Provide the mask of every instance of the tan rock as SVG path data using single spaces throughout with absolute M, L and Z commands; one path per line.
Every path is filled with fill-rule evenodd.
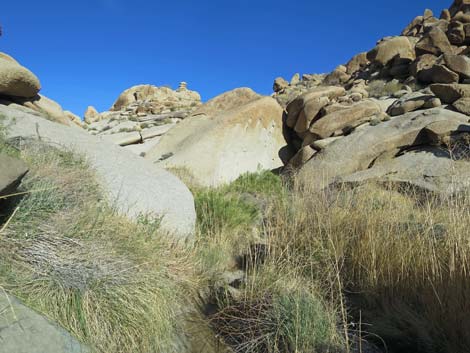
M 39 80 L 31 71 L 20 65 L 12 58 L 6 54 L 2 54 L 0 58 L 0 94 L 11 96 L 20 97 L 31 98 L 36 96 L 41 88 Z
M 434 84 L 430 86 L 431 91 L 445 104 L 452 104 L 456 101 L 461 98 L 470 98 L 470 85 L 462 84 Z
M 290 81 L 290 85 L 292 85 L 293 86 L 298 84 L 299 82 L 300 84 L 300 75 L 301 74 L 297 73 L 293 75 Z
M 430 141 L 428 135 L 423 133 L 423 129 L 435 122 L 442 122 L 445 126 L 468 125 L 468 116 L 440 108 L 430 110 L 409 113 L 380 124 L 376 126 L 358 130 L 328 146 L 307 162 L 299 173 L 298 178 L 304 186 L 315 190 L 322 189 L 335 181 L 339 177 L 346 176 L 359 171 L 368 169 L 375 159 L 386 152 L 412 146 L 425 144 Z
M 96 122 L 100 120 L 100 115 L 96 109 L 92 106 L 88 106 L 86 110 L 84 115 L 84 119 L 85 123 L 90 124 Z
M 325 116 L 313 123 L 309 131 L 323 139 L 332 136 L 335 131 L 344 129 L 349 125 L 373 116 L 381 112 L 380 107 L 372 101 L 366 100 L 353 105 L 346 109 L 335 112 Z
M 470 97 L 468 98 L 461 98 L 454 102 L 452 105 L 457 111 L 466 115 L 470 116 Z
M 369 61 L 378 63 L 384 66 L 388 64 L 391 60 L 397 58 L 413 60 L 416 58 L 414 49 L 409 39 L 403 36 L 398 36 L 378 43 L 376 47 L 367 53 L 367 58 Z
M 273 91 L 275 92 L 279 92 L 289 86 L 289 82 L 287 82 L 284 78 L 280 77 L 279 77 L 277 78 L 276 78 L 273 84 Z
M 286 109 L 287 113 L 286 125 L 289 127 L 294 128 L 304 107 L 308 101 L 316 99 L 323 97 L 326 97 L 330 99 L 334 99 L 340 96 L 343 96 L 346 92 L 343 87 L 333 86 L 321 86 L 315 88 L 296 98 L 288 104 Z M 306 118 L 312 115 L 308 111 L 305 118 Z
M 287 167 L 295 168 L 295 169 L 300 167 L 309 161 L 317 152 L 316 150 L 311 147 L 311 146 L 307 145 L 307 146 L 302 147 L 288 163 Z
M 249 88 L 239 88 L 226 92 L 208 101 L 195 111 L 192 115 L 199 115 L 203 114 L 208 115 L 213 115 L 225 111 L 236 108 L 243 105 L 255 100 L 259 99 L 261 96 Z
M 470 78 L 470 60 L 467 56 L 461 55 L 455 55 L 447 53 L 442 56 L 446 66 L 451 70 L 459 74 L 462 79 L 469 78 Z
M 306 101 L 302 110 L 299 115 L 299 117 L 294 128 L 297 133 L 301 133 L 305 132 L 309 129 L 311 124 L 317 116 L 321 109 L 327 105 L 330 101 L 328 97 L 319 97 L 317 98 L 313 98 Z
M 65 114 L 61 106 L 56 102 L 42 95 L 38 95 L 33 98 L 23 102 L 23 105 L 38 112 L 47 119 L 67 126 L 71 125 L 71 121 Z
M 438 56 L 444 53 L 452 53 L 452 47 L 448 39 L 446 34 L 438 27 L 433 27 L 416 45 L 416 53 L 419 57 L 424 54 L 432 54 Z
M 362 52 L 353 57 L 346 65 L 347 70 L 346 72 L 350 75 L 362 69 L 368 65 L 369 64 L 369 60 L 367 58 L 367 54 L 366 52 Z
M 226 111 L 219 112 L 214 115 L 201 115 L 188 118 L 178 124 L 164 135 L 156 148 L 147 154 L 145 157 L 167 168 L 186 168 L 194 177 L 198 184 L 209 186 L 220 185 L 234 180 L 243 173 L 256 171 L 260 169 L 276 169 L 283 165 L 280 155 L 286 146 L 282 130 L 283 110 L 276 100 L 270 97 L 262 97 Z

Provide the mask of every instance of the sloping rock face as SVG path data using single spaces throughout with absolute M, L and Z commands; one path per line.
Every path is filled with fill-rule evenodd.
M 369 52 L 356 55 L 348 64 L 339 66 L 321 81 L 303 91 L 305 84 L 296 83 L 298 95 L 292 99 L 292 92 L 297 91 L 278 77 L 274 95 L 280 102 L 285 101 L 286 118 L 284 128 L 290 147 L 297 152 L 288 164 L 290 168 L 300 168 L 300 176 L 314 188 L 322 188 L 343 180 L 347 181 L 370 180 L 408 181 L 415 186 L 446 194 L 464 187 L 467 176 L 465 170 L 470 154 L 462 150 L 468 135 L 466 128 L 470 114 L 470 5 L 462 0 L 456 1 L 437 19 L 429 9 L 413 20 L 399 36 L 383 38 Z M 437 121 L 447 127 L 445 134 L 453 137 L 445 140 L 423 139 L 428 124 Z M 322 91 L 338 93 L 323 99 L 305 99 Z M 459 149 L 459 154 L 432 153 L 437 149 L 449 150 Z M 445 183 L 453 179 L 458 186 L 451 188 L 444 187 Z M 412 172 L 405 169 L 414 162 L 418 167 Z M 433 163 L 436 167 L 436 173 L 430 173 Z M 435 182 L 426 179 L 425 175 L 432 177 Z M 451 171 L 458 174 L 451 177 Z M 447 176 L 442 174 L 448 169 Z
M 28 171 L 28 168 L 24 162 L 19 159 L 13 158 L 3 154 L 0 154 L 0 197 L 3 196 L 8 195 L 14 191 Z
M 27 138 L 39 139 L 56 147 L 62 147 L 85 156 L 96 172 L 100 183 L 112 203 L 123 213 L 133 218 L 137 218 L 140 214 L 149 214 L 162 218 L 162 229 L 169 232 L 172 237 L 179 239 L 190 237 L 193 233 L 196 218 L 192 194 L 180 180 L 168 172 L 146 161 L 99 137 L 92 136 L 83 130 L 58 124 L 28 113 L 0 105 L 0 114 L 6 117 L 4 124 L 9 126 L 6 132 L 9 138 Z
M 160 143 L 145 157 L 166 168 L 186 168 L 200 185 L 215 186 L 230 182 L 234 180 L 243 173 L 256 171 L 260 169 L 276 169 L 283 165 L 280 155 L 286 143 L 282 133 L 282 124 L 283 110 L 273 98 L 263 97 L 252 100 L 252 93 L 242 95 L 240 90 L 231 91 L 208 103 L 207 111 L 212 115 L 200 114 L 187 119 L 179 124 L 162 138 Z M 226 101 L 228 110 L 215 111 L 213 106 L 217 106 L 217 110 L 221 108 L 220 101 Z M 246 103 L 239 105 L 232 103 L 238 100 Z M 201 111 L 206 110 L 203 105 Z
M 107 140 L 123 147 L 136 154 L 143 156 L 158 142 L 163 135 L 177 124 L 195 112 L 201 104 L 199 92 L 188 90 L 186 82 L 182 82 L 177 90 L 166 87 L 158 87 L 150 85 L 141 85 L 130 88 L 122 93 L 109 111 L 99 114 L 93 106 L 88 107 L 84 115 L 85 127 L 92 135 L 102 136 Z
M 345 137 L 337 140 L 328 145 L 325 149 L 319 152 L 301 168 L 299 175 L 300 180 L 311 188 L 319 190 L 343 180 L 347 182 L 368 180 L 372 178 L 393 181 L 405 181 L 406 175 L 414 177 L 408 179 L 408 183 L 434 191 L 438 190 L 444 194 L 451 190 L 456 190 L 468 183 L 468 172 L 460 173 L 470 166 L 470 155 L 462 151 L 453 155 L 443 152 L 451 150 L 451 143 L 460 140 L 465 141 L 470 135 L 470 125 L 468 117 L 462 114 L 440 108 L 408 113 L 376 126 L 370 126 L 357 130 Z M 450 181 L 454 179 L 458 180 L 457 185 L 450 184 L 443 189 L 438 187 L 438 181 L 425 183 L 425 179 L 431 179 L 433 174 L 427 171 L 434 168 L 442 180 Z M 447 159 L 441 164 L 434 166 L 435 158 L 428 158 L 430 152 L 419 154 L 418 151 L 443 150 L 436 158 Z M 409 158 L 402 155 L 410 150 L 414 151 L 414 158 Z M 410 168 L 413 162 L 420 167 L 407 171 L 406 168 Z M 447 171 L 446 176 L 442 176 L 442 171 Z M 419 161 L 422 156 L 423 160 Z
M 87 353 L 91 351 L 84 346 L 62 328 L 48 320 L 44 317 L 24 305 L 15 298 L 2 293 L 0 296 L 0 307 L 2 310 L 0 317 L 0 353 L 42 353 L 46 352 L 51 353 Z

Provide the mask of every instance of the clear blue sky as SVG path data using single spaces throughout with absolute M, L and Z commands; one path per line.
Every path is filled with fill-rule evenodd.
M 273 80 L 277 75 L 289 78 L 295 73 L 318 73 L 331 71 L 337 65 L 345 62 L 356 53 L 370 49 L 379 38 L 388 35 L 396 35 L 416 16 L 422 14 L 426 7 L 432 9 L 438 17 L 441 9 L 450 6 L 452 0 L 366 0 L 358 1 L 334 0 L 326 1 L 304 0 L 246 0 L 220 1 L 174 0 L 170 1 L 150 0 L 19 0 L 2 2 L 0 20 L 5 34 L 0 40 L 0 50 L 12 55 L 40 78 L 43 88 L 42 93 L 59 102 L 64 107 L 82 116 L 87 105 L 93 105 L 100 111 L 107 110 L 124 89 L 137 84 L 170 85 L 176 89 L 179 81 L 187 81 L 190 88 L 200 92 L 204 101 L 235 87 L 248 86 L 263 94 L 270 94 Z

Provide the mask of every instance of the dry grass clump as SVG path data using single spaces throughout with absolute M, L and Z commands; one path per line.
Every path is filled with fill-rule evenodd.
M 197 261 L 191 251 L 180 245 L 173 244 L 160 234 L 157 219 L 153 223 L 151 217 L 143 217 L 138 223 L 132 222 L 116 213 L 102 197 L 93 175 L 83 160 L 71 154 L 39 145 L 27 145 L 20 153 L 30 166 L 30 172 L 22 185 L 29 194 L 10 205 L 18 210 L 0 237 L 0 286 L 10 293 L 20 298 L 28 305 L 53 319 L 97 352 L 181 352 L 189 342 L 183 330 L 188 320 L 200 320 L 195 310 L 198 293 L 203 284 L 203 278 L 197 274 Z
M 313 193 L 306 190 L 294 190 L 290 201 L 280 203 L 273 210 L 266 227 L 270 248 L 270 256 L 283 260 L 286 267 L 299 269 L 301 279 L 320 282 L 328 298 L 339 307 L 346 337 L 351 328 L 350 322 L 362 322 L 362 335 L 367 336 L 366 331 L 386 341 L 389 349 L 395 352 L 405 351 L 424 352 L 458 352 L 468 351 L 470 347 L 469 320 L 467 313 L 470 308 L 469 264 L 470 244 L 470 195 L 442 199 L 406 189 L 406 196 L 393 188 L 367 185 L 354 189 L 328 190 L 322 193 Z

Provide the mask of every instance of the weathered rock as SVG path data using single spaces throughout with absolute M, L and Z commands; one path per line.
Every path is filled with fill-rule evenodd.
M 83 130 L 58 124 L 5 106 L 0 106 L 0 114 L 4 115 L 6 119 L 5 123 L 9 126 L 6 132 L 9 139 L 18 137 L 38 139 L 55 147 L 73 151 L 86 157 L 91 167 L 96 171 L 101 187 L 117 210 L 133 218 L 137 218 L 142 214 L 148 214 L 163 218 L 161 228 L 175 238 L 185 238 L 193 234 L 196 218 L 193 197 L 185 185 L 173 175 L 147 161 L 137 158 L 131 153 L 118 146 L 91 135 Z
M 445 66 L 441 64 L 434 64 L 431 68 L 422 70 L 419 72 L 418 77 L 420 81 L 428 83 L 459 83 L 459 75 L 451 70 Z
M 133 114 L 158 114 L 168 112 L 172 110 L 192 110 L 201 104 L 201 98 L 198 92 L 194 91 L 188 90 L 185 84 L 183 89 L 172 90 L 170 87 L 158 87 L 150 85 L 138 85 L 125 90 L 118 98 L 110 110 L 113 111 L 129 111 Z
M 452 53 L 452 47 L 445 33 L 438 27 L 433 27 L 416 45 L 416 53 L 418 57 L 424 54 L 432 54 L 438 56 L 444 53 Z
M 378 63 L 384 66 L 388 64 L 392 60 L 397 58 L 413 60 L 416 58 L 414 49 L 409 39 L 403 36 L 398 36 L 378 43 L 376 47 L 367 53 L 367 59 L 372 62 Z
M 409 113 L 372 127 L 357 130 L 351 134 L 337 141 L 318 153 L 304 165 L 299 174 L 299 179 L 306 187 L 317 190 L 322 189 L 335 181 L 339 177 L 344 177 L 357 172 L 368 169 L 375 160 L 384 153 L 413 146 L 426 144 L 429 140 L 428 135 L 422 131 L 428 126 L 436 122 L 442 122 L 448 126 L 452 123 L 459 125 L 468 125 L 468 116 L 440 108 L 430 110 Z
M 433 100 L 435 96 L 418 92 L 413 92 L 415 93 L 408 94 L 404 96 L 399 99 L 388 109 L 387 113 L 391 116 L 397 116 L 423 108 L 428 101 Z
M 238 88 L 224 93 L 208 101 L 195 111 L 192 115 L 198 115 L 202 114 L 209 115 L 213 115 L 218 113 L 222 111 L 226 111 L 232 109 L 237 108 L 252 101 L 260 98 L 261 96 L 249 88 L 243 88 Z
M 79 116 L 78 116 L 72 112 L 68 111 L 64 111 L 64 116 L 76 125 L 80 127 L 83 127 L 83 123 Z
M 142 141 L 142 137 L 140 133 L 136 131 L 132 131 L 134 132 L 124 132 L 106 135 L 101 136 L 102 139 L 113 143 L 120 146 L 125 146 L 137 143 L 141 143 Z
M 332 99 L 342 96 L 346 93 L 345 89 L 343 87 L 333 86 L 328 86 L 326 87 L 317 87 L 298 97 L 289 103 L 286 108 L 288 116 L 287 115 L 286 125 L 292 128 L 296 125 L 298 118 L 304 107 L 307 102 L 311 100 L 317 99 L 322 97 L 326 97 Z
M 71 125 L 71 121 L 66 115 L 61 106 L 56 102 L 51 99 L 46 97 L 42 95 L 38 95 L 35 97 L 24 100 L 19 101 L 20 104 L 33 110 L 40 113 L 43 117 L 49 120 L 65 125 Z
M 446 66 L 451 70 L 459 74 L 462 79 L 469 78 L 470 78 L 470 60 L 467 56 L 459 55 L 455 55 L 447 53 L 442 56 Z
M 434 84 L 430 86 L 431 91 L 445 104 L 451 104 L 461 98 L 466 98 L 470 97 L 470 85 L 462 84 Z
M 84 114 L 84 119 L 85 123 L 90 124 L 96 122 L 100 120 L 100 115 L 96 109 L 92 106 L 88 106 Z
M 308 145 L 301 148 L 289 162 L 287 166 L 288 167 L 296 169 L 300 167 L 310 160 L 317 152 L 316 150 L 311 147 L 311 146 Z
M 297 73 L 293 75 L 290 81 L 290 85 L 292 85 L 293 86 L 298 84 L 299 82 L 300 84 L 300 75 L 301 74 Z
M 438 59 L 435 55 L 429 54 L 423 54 L 416 59 L 410 66 L 410 73 L 421 81 L 424 82 L 430 82 L 430 78 L 428 74 L 428 70 L 429 70 L 436 64 Z
M 41 88 L 38 78 L 30 71 L 17 63 L 14 59 L 4 53 L 0 60 L 0 94 L 11 96 L 30 98 L 36 96 Z
M 24 162 L 19 159 L 13 158 L 6 155 L 0 153 L 0 196 L 4 196 L 12 193 L 21 182 L 21 181 L 28 171 L 28 167 Z
M 161 136 L 168 132 L 170 130 L 176 125 L 174 124 L 166 124 L 164 125 L 157 126 L 150 128 L 146 129 L 141 132 L 142 139 L 145 140 L 159 136 Z
M 223 111 L 210 116 L 204 115 L 192 117 L 184 120 L 164 135 L 156 148 L 147 154 L 147 158 L 166 168 L 186 168 L 194 177 L 197 183 L 209 186 L 224 184 L 234 180 L 243 173 L 252 172 L 261 169 L 276 169 L 283 165 L 280 154 L 286 145 L 282 131 L 282 122 L 283 110 L 272 97 L 263 97 L 227 111 Z
M 329 85 L 337 85 L 346 83 L 351 77 L 346 71 L 344 66 L 336 68 L 333 72 L 332 72 L 326 76 L 324 80 L 324 84 Z
M 346 72 L 350 75 L 364 68 L 369 64 L 369 60 L 367 58 L 367 54 L 366 52 L 362 52 L 353 57 L 346 65 L 347 70 Z
M 466 98 L 461 98 L 454 102 L 453 102 L 452 106 L 459 112 L 467 115 L 470 116 L 470 97 Z
M 453 195 L 463 190 L 468 189 L 470 185 L 470 162 L 466 161 L 453 161 L 447 150 L 437 147 L 426 147 L 410 151 L 392 159 L 382 160 L 371 168 L 337 179 L 337 183 L 351 183 L 356 184 L 370 181 L 391 182 L 415 187 L 422 190 L 429 191 L 445 196 Z
M 380 107 L 372 101 L 367 100 L 359 103 L 355 104 L 344 110 L 337 111 L 323 117 L 312 124 L 309 131 L 323 139 L 331 136 L 336 131 L 344 129 L 350 125 L 362 120 L 367 119 L 381 112 Z
M 456 21 L 451 21 L 448 27 L 447 36 L 449 40 L 450 43 L 456 45 L 460 45 L 464 43 L 465 39 L 465 31 L 463 23 Z
M 0 317 L 0 353 L 86 353 L 91 351 L 62 328 L 47 319 L 24 305 L 18 300 L 12 296 L 2 293 L 0 296 L 0 306 L 2 310 Z
M 343 138 L 341 137 L 331 137 L 329 138 L 324 139 L 320 140 L 317 140 L 312 143 L 312 145 L 316 150 L 320 150 L 324 149 L 329 145 L 337 140 Z
M 327 105 L 330 101 L 328 97 L 319 97 L 317 98 L 313 98 L 306 101 L 302 110 L 299 115 L 299 117 L 294 128 L 297 133 L 301 133 L 305 132 L 309 129 L 311 124 L 317 116 L 321 109 Z
M 273 91 L 275 92 L 279 92 L 289 86 L 289 82 L 287 82 L 284 78 L 280 77 L 279 77 L 277 78 L 276 78 L 273 84 Z

